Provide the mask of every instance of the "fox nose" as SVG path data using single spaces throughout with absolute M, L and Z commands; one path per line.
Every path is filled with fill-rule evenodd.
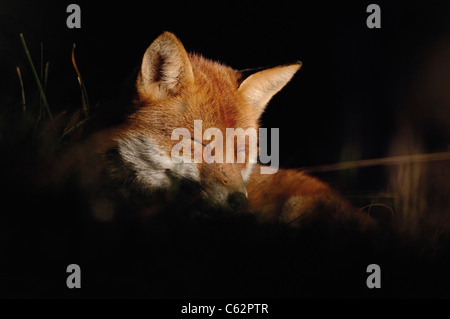
M 227 200 L 230 207 L 233 211 L 241 211 L 246 209 L 247 208 L 248 200 L 246 194 L 241 192 L 234 192 L 228 196 Z

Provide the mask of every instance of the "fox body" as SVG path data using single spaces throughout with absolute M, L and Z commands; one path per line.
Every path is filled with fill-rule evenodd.
M 231 150 L 236 157 L 239 152 L 245 152 L 245 162 L 222 162 L 202 163 L 174 161 L 170 151 L 181 141 L 171 136 L 176 128 L 186 128 L 194 137 L 195 121 L 201 119 L 203 130 L 212 127 L 225 132 L 227 128 L 258 129 L 260 117 L 271 98 L 288 83 L 301 66 L 300 62 L 262 70 L 247 77 L 233 69 L 195 54 L 187 53 L 181 42 L 171 33 L 165 32 L 156 39 L 145 52 L 135 83 L 135 94 L 128 114 L 122 123 L 93 135 L 83 146 L 83 155 L 88 148 L 99 160 L 86 159 L 87 175 L 94 176 L 93 171 L 101 171 L 124 191 L 133 189 L 150 198 L 156 194 L 175 194 L 180 184 L 187 183 L 200 200 L 213 207 L 231 211 L 245 211 L 255 214 L 261 221 L 279 221 L 296 225 L 301 224 L 303 216 L 314 215 L 318 208 L 333 210 L 335 215 L 352 216 L 358 220 L 358 227 L 364 228 L 373 222 L 369 218 L 358 213 L 326 184 L 315 178 L 298 171 L 281 169 L 273 174 L 261 174 L 261 165 L 256 163 L 258 153 L 246 143 L 244 148 Z M 181 156 L 192 158 L 197 149 L 205 149 L 205 143 L 194 138 L 185 142 L 194 144 L 192 153 Z M 69 162 L 79 162 L 78 156 L 71 154 Z M 150 200 L 146 209 L 152 211 Z M 223 145 L 216 145 L 218 151 Z M 175 195 L 171 200 L 179 200 Z

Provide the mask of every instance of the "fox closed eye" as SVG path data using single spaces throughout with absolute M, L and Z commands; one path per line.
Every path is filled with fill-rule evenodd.
M 196 143 L 200 144 L 204 147 L 209 148 L 210 146 L 210 144 L 206 145 L 202 142 L 192 137 L 191 136 L 191 140 Z M 246 152 L 246 148 L 242 148 L 244 149 L 240 149 L 236 151 L 236 154 L 244 153 Z M 214 154 L 214 150 L 213 148 L 213 152 Z M 214 155 L 213 153 L 212 155 Z
M 202 142 L 198 140 L 193 137 L 191 137 L 191 139 L 192 141 L 202 145 L 202 146 L 206 147 L 208 145 L 206 145 Z

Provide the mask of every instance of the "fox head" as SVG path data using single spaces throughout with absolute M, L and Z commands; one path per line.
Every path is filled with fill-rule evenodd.
M 181 140 L 172 138 L 172 134 L 176 128 L 184 128 L 193 137 L 183 142 L 192 144 L 191 153 L 179 155 L 185 158 L 193 158 L 198 150 L 204 150 L 207 143 L 195 137 L 194 133 L 198 120 L 202 120 L 201 135 L 209 128 L 220 129 L 225 137 L 226 128 L 259 129 L 259 119 L 270 99 L 287 84 L 300 67 L 301 63 L 275 67 L 257 72 L 244 79 L 241 73 L 231 68 L 204 58 L 196 54 L 188 54 L 179 39 L 172 33 L 164 32 L 149 46 L 144 55 L 136 81 L 137 94 L 132 106 L 133 112 L 127 118 L 117 138 L 118 150 L 122 159 L 134 172 L 135 182 L 145 190 L 171 189 L 179 181 L 187 180 L 196 184 L 203 199 L 207 202 L 221 208 L 235 210 L 245 205 L 247 198 L 246 185 L 257 157 L 257 150 L 248 147 L 248 140 L 245 148 L 228 150 L 222 154 L 232 151 L 234 157 L 241 153 L 245 153 L 245 161 L 229 163 L 207 162 L 204 153 L 199 154 L 204 159 L 201 163 L 180 161 L 175 161 L 171 155 L 174 147 Z M 216 143 L 216 153 L 227 146 L 223 143 Z

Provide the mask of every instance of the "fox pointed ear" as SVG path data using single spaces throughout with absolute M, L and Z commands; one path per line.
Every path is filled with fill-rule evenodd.
M 288 65 L 280 66 L 260 71 L 251 75 L 242 82 L 237 91 L 244 96 L 244 97 L 250 105 L 252 105 L 258 117 L 262 114 L 267 104 L 274 95 L 278 92 L 290 81 L 293 76 L 300 68 L 302 64 L 301 62 L 296 62 L 298 63 Z
M 191 63 L 187 53 L 181 41 L 172 33 L 168 32 L 164 32 L 150 45 L 143 56 L 140 73 L 137 80 L 137 85 L 139 93 L 148 95 L 156 98 L 160 98 L 168 94 L 173 93 L 192 82 L 194 79 Z

